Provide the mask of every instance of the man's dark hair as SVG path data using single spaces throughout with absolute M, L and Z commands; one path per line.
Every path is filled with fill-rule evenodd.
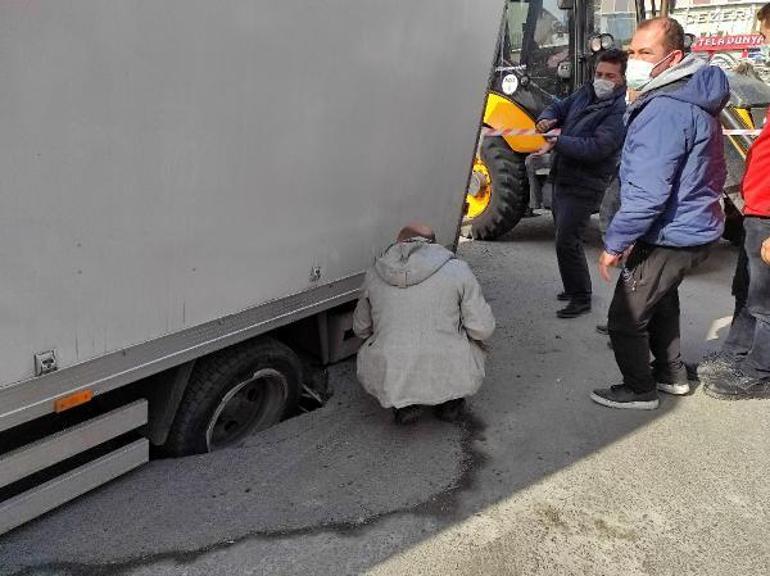
M 612 64 L 616 64 L 620 66 L 621 74 L 625 75 L 628 57 L 626 53 L 619 49 L 611 49 L 599 54 L 597 64 L 601 62 L 606 62 Z
M 658 17 L 641 22 L 638 26 L 637 30 L 643 30 L 651 27 L 658 26 L 662 27 L 664 34 L 663 44 L 666 49 L 669 53 L 676 50 L 685 51 L 685 38 L 684 31 L 680 23 L 675 19 L 668 17 Z
M 757 19 L 761 22 L 766 24 L 770 24 L 770 3 L 766 3 L 757 13 Z

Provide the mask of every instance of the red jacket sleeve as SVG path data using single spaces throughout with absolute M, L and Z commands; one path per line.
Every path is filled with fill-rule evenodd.
M 742 194 L 745 202 L 744 215 L 770 217 L 770 111 L 764 129 L 749 150 L 746 161 L 746 168 L 742 184 Z

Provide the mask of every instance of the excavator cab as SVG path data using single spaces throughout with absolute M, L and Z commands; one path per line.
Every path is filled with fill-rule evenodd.
M 525 165 L 526 157 L 546 144 L 542 137 L 533 134 L 536 118 L 555 99 L 567 96 L 591 78 L 596 54 L 613 47 L 627 48 L 638 22 L 644 19 L 670 14 L 670 0 L 507 0 L 498 46 L 496 64 L 491 76 L 483 122 L 486 129 L 505 133 L 498 136 L 481 136 L 466 199 L 465 232 L 475 239 L 493 240 L 510 231 L 527 212 L 530 192 Z M 770 86 L 760 72 L 770 70 L 770 65 L 756 70 L 747 62 L 728 62 L 714 53 L 702 55 L 727 71 L 732 96 L 721 116 L 721 123 L 725 129 L 755 130 L 763 128 L 770 103 Z M 740 186 L 747 152 L 755 136 L 747 134 L 725 136 L 725 152 L 728 168 L 724 202 L 728 219 L 724 238 L 737 243 L 742 237 Z M 686 34 L 686 50 L 708 51 L 708 46 L 701 46 L 692 34 Z M 531 134 L 519 134 L 515 131 L 526 131 Z
M 541 136 L 533 134 L 536 118 L 554 99 L 566 97 L 591 77 L 596 54 L 629 39 L 633 31 L 633 0 L 629 0 L 628 12 L 618 11 L 614 3 L 612 14 L 602 12 L 600 0 L 507 0 L 498 46 L 496 62 L 491 76 L 483 123 L 485 129 L 509 132 L 503 135 L 482 137 L 475 160 L 466 201 L 466 231 L 476 239 L 489 240 L 497 238 L 512 229 L 527 211 L 530 191 L 525 166 L 525 158 L 546 144 Z M 531 134 L 515 134 L 512 130 L 526 131 Z

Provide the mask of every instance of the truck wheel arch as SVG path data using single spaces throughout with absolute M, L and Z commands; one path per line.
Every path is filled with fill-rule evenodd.
M 258 338 L 219 351 L 197 360 L 190 374 L 163 447 L 165 453 L 174 457 L 206 452 L 238 442 L 250 434 L 274 425 L 295 408 L 302 388 L 302 365 L 298 356 L 287 346 L 272 338 Z
M 191 361 L 149 378 L 145 384 L 145 393 L 149 404 L 148 423 L 146 429 L 146 435 L 153 446 L 161 446 L 165 444 L 176 413 L 185 391 L 196 362 Z

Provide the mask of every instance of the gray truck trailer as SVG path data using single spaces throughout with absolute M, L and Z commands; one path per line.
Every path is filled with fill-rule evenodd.
M 312 341 L 326 363 L 350 353 L 345 323 L 366 269 L 408 219 L 429 222 L 445 246 L 456 242 L 503 5 L 502 0 L 228 0 L 110 0 L 41 1 L 0 3 L 0 263 L 0 534 L 147 462 L 151 445 L 177 456 L 220 448 L 280 420 L 295 405 L 306 378 L 292 335 Z

